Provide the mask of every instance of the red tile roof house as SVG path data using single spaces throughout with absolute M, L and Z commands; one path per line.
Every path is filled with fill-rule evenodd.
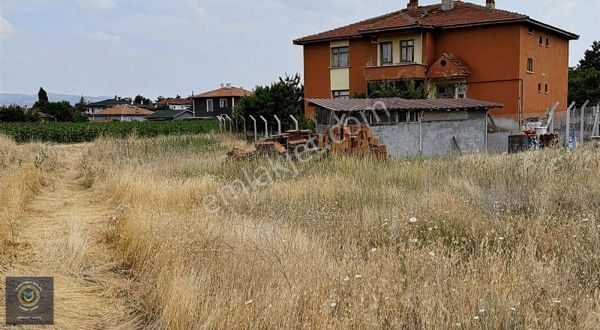
M 555 103 L 560 102 L 559 111 L 565 111 L 567 106 L 569 41 L 578 39 L 577 35 L 517 13 L 498 9 L 494 0 L 487 0 L 480 5 L 462 1 L 440 0 L 437 4 L 420 6 L 418 0 L 410 0 L 404 9 L 328 31 L 293 40 L 295 44 L 304 46 L 305 99 L 344 98 L 357 94 L 370 95 L 376 83 L 387 82 L 403 88 L 406 80 L 413 80 L 423 87 L 427 98 L 471 98 L 503 104 L 504 108 L 491 111 L 494 116 L 503 115 L 509 117 L 514 125 L 527 117 L 539 116 Z M 306 115 L 314 115 L 315 108 L 307 103 Z
M 165 99 L 158 102 L 158 104 L 163 105 L 169 106 L 169 110 L 179 111 L 190 110 L 192 106 L 192 99 L 190 98 L 168 98 L 170 99 Z
M 98 122 L 104 122 L 119 121 L 123 122 L 138 121 L 146 121 L 146 117 L 154 113 L 154 112 L 138 107 L 126 104 L 124 105 L 119 105 L 109 108 L 98 113 L 92 115 L 91 121 Z
M 241 87 L 235 87 L 230 84 L 221 84 L 221 88 L 208 92 L 192 96 L 193 102 L 193 109 L 194 117 L 200 118 L 217 117 L 215 116 L 227 114 L 231 115 L 235 107 L 241 98 L 252 95 L 251 91 L 246 90 Z

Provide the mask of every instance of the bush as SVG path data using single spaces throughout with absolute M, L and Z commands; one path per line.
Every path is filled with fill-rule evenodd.
M 140 137 L 151 137 L 165 135 L 173 135 L 196 134 L 206 133 L 218 130 L 218 124 L 216 120 L 208 121 L 177 121 L 155 122 L 122 122 L 100 123 L 87 122 L 79 123 L 0 123 L 0 133 L 10 136 L 16 141 L 20 143 L 33 141 L 63 143 L 70 143 L 89 142 L 101 137 L 107 137 L 122 138 L 135 134 Z

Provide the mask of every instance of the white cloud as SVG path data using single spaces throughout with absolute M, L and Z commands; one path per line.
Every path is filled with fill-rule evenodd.
M 16 30 L 9 21 L 4 18 L 4 17 L 0 16 L 0 40 L 10 40 L 14 38 L 16 34 Z
M 116 7 L 116 0 L 78 0 L 81 6 L 97 10 L 108 10 L 112 9 Z

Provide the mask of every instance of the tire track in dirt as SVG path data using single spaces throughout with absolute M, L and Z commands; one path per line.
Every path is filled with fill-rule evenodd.
M 58 167 L 54 173 L 51 184 L 44 188 L 29 205 L 26 217 L 19 231 L 17 247 L 14 252 L 13 261 L 2 277 L 0 300 L 3 306 L 0 310 L 0 326 L 4 326 L 4 276 L 54 276 L 55 296 L 54 329 L 133 329 L 140 328 L 140 313 L 136 313 L 128 291 L 132 284 L 115 252 L 111 248 L 105 237 L 105 233 L 109 228 L 109 220 L 114 211 L 109 202 L 92 189 L 85 189 L 80 183 L 78 176 L 78 164 L 88 146 L 84 144 L 77 145 L 60 145 L 52 147 L 58 154 Z

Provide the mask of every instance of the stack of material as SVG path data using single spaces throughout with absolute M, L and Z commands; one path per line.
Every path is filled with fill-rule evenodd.
M 256 148 L 259 154 L 266 155 L 280 154 L 281 155 L 286 154 L 289 150 L 293 150 L 297 145 L 306 145 L 313 136 L 312 132 L 309 130 L 291 130 L 277 135 L 273 135 L 271 138 L 260 141 L 256 143 Z
M 334 141 L 331 146 L 331 150 L 334 155 L 338 155 L 345 154 L 353 156 L 360 156 L 375 155 L 379 160 L 384 160 L 388 158 L 387 149 L 385 145 L 380 145 L 378 139 L 374 137 L 370 129 L 369 125 L 364 124 L 362 125 L 351 125 L 335 127 L 330 131 Z M 320 148 L 320 144 L 328 144 L 328 132 L 326 132 L 325 136 L 320 135 L 317 139 Z
M 251 151 L 247 151 L 237 148 L 235 148 L 226 154 L 231 159 L 235 160 L 250 159 L 255 158 L 257 154 L 255 150 Z

